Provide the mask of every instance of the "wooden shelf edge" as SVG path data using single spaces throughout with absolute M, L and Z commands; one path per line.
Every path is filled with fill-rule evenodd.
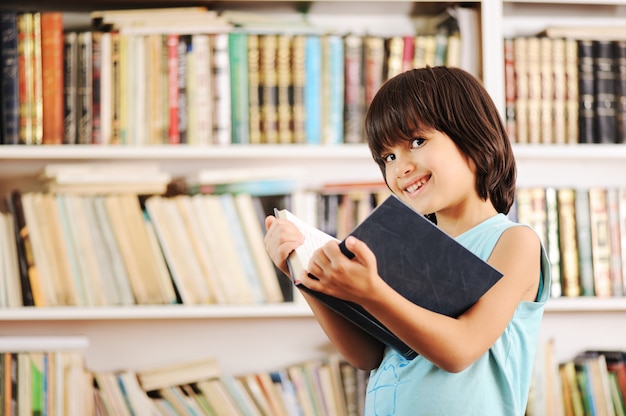
M 32 307 L 5 309 L 0 309 L 0 320 L 5 321 L 99 321 L 122 320 L 169 320 L 192 319 L 274 319 L 306 318 L 314 316 L 308 306 L 304 304 L 287 304 L 239 305 L 205 305 L 195 306 L 173 305 L 162 305 L 115 307 Z

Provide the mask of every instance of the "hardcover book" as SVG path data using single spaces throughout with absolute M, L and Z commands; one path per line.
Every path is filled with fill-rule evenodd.
M 350 233 L 367 244 L 376 256 L 379 275 L 395 290 L 414 303 L 435 312 L 454 317 L 461 315 L 501 278 L 502 274 L 439 229 L 436 225 L 392 195 L 373 210 L 371 214 Z M 298 288 L 321 300 L 330 308 L 342 315 L 408 359 L 416 357 L 416 353 L 360 305 L 308 289 L 296 281 Z M 303 222 L 286 210 L 275 210 L 276 216 L 294 222 L 305 236 L 305 243 L 297 248 L 289 257 L 288 262 L 291 276 L 296 279 L 307 266 L 312 253 L 332 237 Z M 349 259 L 355 256 L 347 249 L 344 240 L 339 243 L 342 251 Z

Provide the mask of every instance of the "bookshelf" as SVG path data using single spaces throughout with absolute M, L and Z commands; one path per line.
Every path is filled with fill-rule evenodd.
M 136 369 L 177 361 L 180 356 L 190 359 L 216 355 L 225 371 L 236 373 L 271 369 L 323 355 L 330 347 L 307 307 L 299 304 L 288 305 L 151 307 L 145 306 L 110 308 L 48 308 L 0 310 L 0 332 L 17 336 L 54 335 L 85 335 L 89 340 L 86 355 L 88 365 L 95 370 Z M 238 166 L 253 167 L 281 166 L 286 170 L 306 168 L 308 185 L 318 183 L 380 180 L 380 173 L 364 145 L 320 146 L 292 145 L 234 145 L 219 147 L 159 146 L 134 147 L 58 146 L 0 146 L 0 195 L 33 176 L 48 162 L 139 161 L 155 161 L 174 176 L 186 176 L 209 166 L 215 169 Z M 488 90 L 503 110 L 504 106 L 503 36 L 533 33 L 554 22 L 556 15 L 565 23 L 584 24 L 591 22 L 626 23 L 626 1 L 535 1 L 485 0 L 467 3 L 480 8 L 481 17 L 483 79 Z M 515 146 L 518 162 L 520 186 L 626 186 L 624 175 L 626 149 L 625 145 L 532 146 Z M 626 300 L 621 298 L 552 299 L 548 304 L 542 336 L 555 338 L 558 357 L 565 360 L 582 349 L 597 347 L 626 349 L 626 336 L 617 330 L 626 318 Z M 378 22 L 387 22 L 380 30 L 392 30 L 399 14 L 422 8 L 444 8 L 454 1 L 403 1 L 391 2 L 373 0 L 366 2 L 367 13 L 374 14 L 386 7 Z M 172 5 L 173 1 L 149 2 L 132 2 L 102 1 L 74 2 L 62 1 L 64 10 L 83 12 L 100 8 L 139 7 L 150 5 Z M 343 9 L 343 16 L 349 15 L 357 2 L 316 1 L 314 10 L 322 21 L 331 21 L 330 15 Z M 234 0 L 217 2 L 221 8 L 256 9 L 283 10 L 284 2 L 267 1 L 247 2 Z M 24 3 L 9 2 L 1 7 L 50 8 L 43 1 L 29 1 Z

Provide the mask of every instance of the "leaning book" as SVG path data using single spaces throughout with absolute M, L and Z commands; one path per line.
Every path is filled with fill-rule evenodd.
M 395 290 L 413 303 L 432 311 L 454 317 L 460 316 L 468 309 L 501 278 L 502 274 L 441 230 L 429 220 L 392 195 L 374 209 L 350 234 L 366 243 L 376 256 L 379 275 Z M 327 242 L 333 240 L 338 241 L 342 252 L 351 259 L 355 256 L 345 246 L 345 240 L 340 241 L 299 219 L 287 210 L 275 209 L 276 217 L 293 221 L 305 236 L 305 242 L 289 255 L 288 264 L 291 276 L 298 288 L 319 299 L 330 308 L 351 321 L 408 359 L 415 358 L 418 354 L 395 335 L 360 305 L 312 290 L 298 282 L 297 278 L 305 270 L 314 251 Z

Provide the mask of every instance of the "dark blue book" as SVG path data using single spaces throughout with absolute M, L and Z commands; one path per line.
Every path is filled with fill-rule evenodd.
M 2 92 L 1 110 L 2 126 L 2 135 L 0 144 L 19 144 L 19 108 L 18 85 L 18 61 L 17 18 L 17 11 L 1 10 L 0 15 L 1 54 L 0 52 L 2 68 L 1 78 Z
M 376 256 L 379 275 L 396 291 L 417 305 L 448 316 L 457 317 L 467 310 L 502 277 L 501 273 L 445 233 L 429 220 L 394 196 L 390 196 L 350 233 L 367 244 Z M 408 359 L 415 358 L 418 354 L 407 345 L 360 305 L 312 290 L 296 282 L 298 288 L 318 298 L 330 308 L 351 321 Z M 288 263 L 291 276 L 299 276 L 307 266 L 312 252 L 332 238 L 319 230 L 302 222 L 285 210 L 276 211 L 277 217 L 292 220 L 305 235 L 305 243 L 289 256 Z M 341 251 L 349 258 L 355 257 L 346 247 L 344 239 L 340 244 Z

